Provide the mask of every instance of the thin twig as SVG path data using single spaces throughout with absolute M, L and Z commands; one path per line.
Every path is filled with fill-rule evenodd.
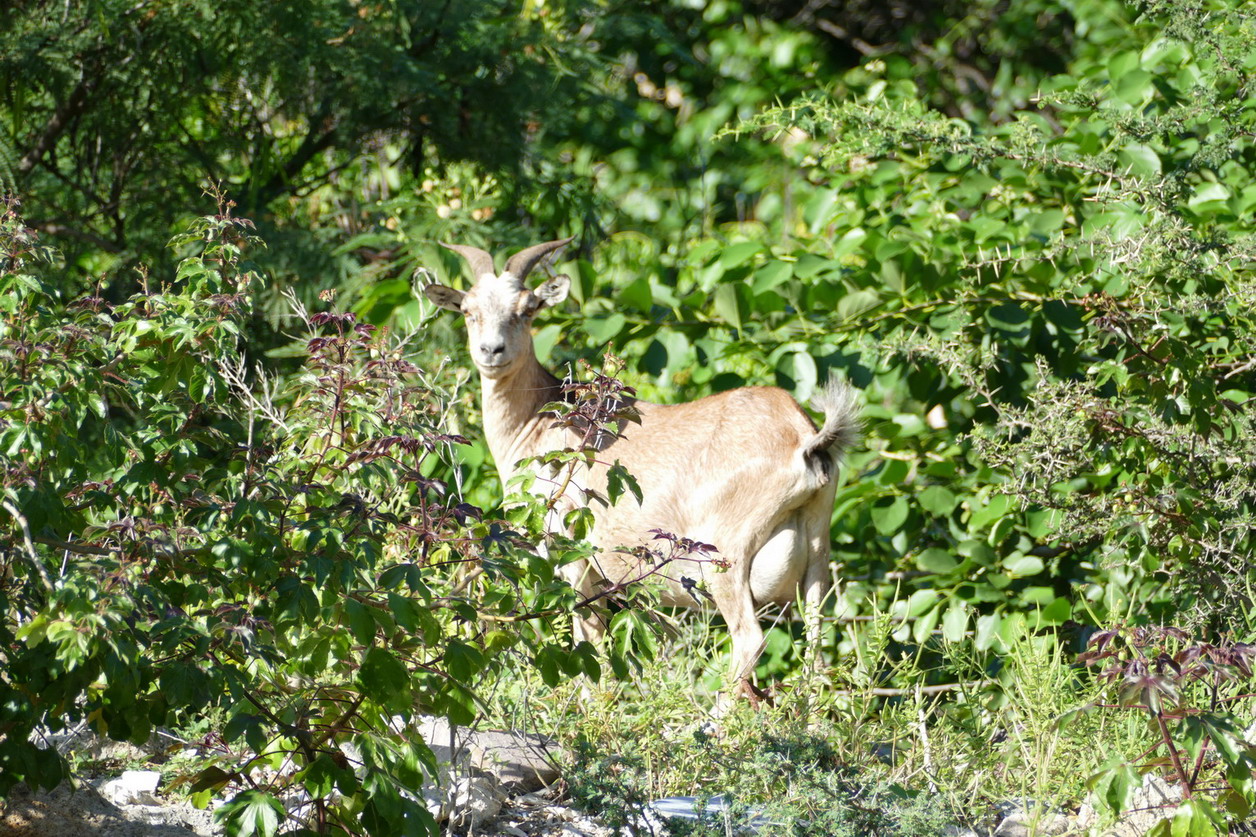
M 993 678 L 983 680 L 904 688 L 876 687 L 868 689 L 850 689 L 838 690 L 833 693 L 840 696 L 849 696 L 870 695 L 878 697 L 898 697 L 916 694 L 923 695 L 935 695 L 953 691 L 974 688 L 980 688 L 997 683 Z
M 25 517 L 15 505 L 5 497 L 0 504 L 14 518 L 21 530 L 28 560 L 39 576 L 46 590 L 52 591 L 53 583 L 35 549 L 30 530 L 29 523 Z

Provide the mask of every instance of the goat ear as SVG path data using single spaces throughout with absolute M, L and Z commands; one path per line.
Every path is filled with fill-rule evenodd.
M 463 292 L 440 284 L 430 284 L 424 287 L 424 293 L 431 302 L 441 308 L 461 313 L 461 303 L 465 295 Z
M 543 307 L 550 306 L 555 306 L 563 302 L 567 298 L 570 287 L 570 277 L 560 274 L 543 283 L 531 292 L 534 300 L 533 311 L 538 310 Z

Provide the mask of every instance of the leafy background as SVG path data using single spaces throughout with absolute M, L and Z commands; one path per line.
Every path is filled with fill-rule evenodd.
M 0 10 L 0 185 L 9 193 L 0 259 L 0 454 L 3 458 L 0 786 L 56 783 L 66 768 L 54 750 L 29 747 L 32 731 L 87 722 L 104 734 L 141 741 L 155 725 L 196 729 L 209 756 L 186 772 L 190 793 L 232 797 L 223 823 L 239 834 L 276 827 L 283 781 L 311 794 L 302 827 L 387 833 L 436 827 L 403 792 L 432 771 L 431 754 L 390 727 L 389 717 L 425 710 L 460 722 L 525 720 L 585 746 L 582 766 L 627 747 L 642 786 L 600 787 L 591 768 L 572 795 L 630 807 L 637 794 L 735 786 L 739 760 L 808 764 L 808 783 L 768 770 L 739 792 L 748 803 L 787 798 L 782 817 L 811 833 L 931 833 L 911 801 L 942 788 L 954 821 L 976 822 L 1007 797 L 1120 812 L 1144 773 L 1162 772 L 1191 795 L 1173 827 L 1206 834 L 1243 819 L 1253 799 L 1245 645 L 1252 633 L 1253 387 L 1254 21 L 1250 4 L 1221 2 L 814 2 L 236 3 L 31 0 Z M 500 516 L 501 492 L 478 430 L 474 387 L 458 324 L 432 315 L 413 285 L 461 270 L 435 243 L 452 240 L 498 251 L 570 234 L 574 302 L 538 324 L 537 353 L 554 369 L 621 357 L 621 378 L 650 400 L 677 402 L 748 383 L 782 385 L 803 401 L 833 372 L 863 391 L 866 443 L 850 458 L 832 521 L 837 597 L 828 613 L 823 682 L 808 679 L 790 620 L 773 629 L 759 675 L 780 682 L 780 714 L 728 722 L 728 738 L 686 745 L 642 734 L 696 713 L 662 684 L 694 682 L 692 704 L 709 706 L 721 680 L 722 637 L 703 620 L 653 612 L 645 589 L 616 614 L 603 693 L 578 719 L 537 696 L 601 672 L 593 649 L 572 646 L 563 621 L 576 599 L 529 548 L 528 515 Z M 1069 666 L 1096 635 L 1169 624 L 1184 634 L 1132 634 L 1093 676 Z M 869 825 L 854 804 L 823 820 L 815 801 L 898 793 L 903 816 Z M 657 656 L 659 623 L 676 624 L 690 653 Z M 789 726 L 798 713 L 824 720 L 819 734 Z M 888 761 L 866 743 L 895 741 Z M 258 763 L 287 778 L 254 779 Z

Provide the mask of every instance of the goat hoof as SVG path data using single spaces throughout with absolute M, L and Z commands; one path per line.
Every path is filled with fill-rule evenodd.
M 769 692 L 759 688 L 748 678 L 745 678 L 741 681 L 740 688 L 741 695 L 746 698 L 754 709 L 758 710 L 764 705 L 771 707 L 775 706 L 772 696 Z

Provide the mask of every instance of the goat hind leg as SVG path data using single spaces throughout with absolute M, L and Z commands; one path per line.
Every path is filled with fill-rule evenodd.
M 825 491 L 808 505 L 806 516 L 807 564 L 803 585 L 804 618 L 806 649 L 806 656 L 812 673 L 819 672 L 823 657 L 821 648 L 823 617 L 823 608 L 832 591 L 830 528 L 829 524 L 834 490 Z

